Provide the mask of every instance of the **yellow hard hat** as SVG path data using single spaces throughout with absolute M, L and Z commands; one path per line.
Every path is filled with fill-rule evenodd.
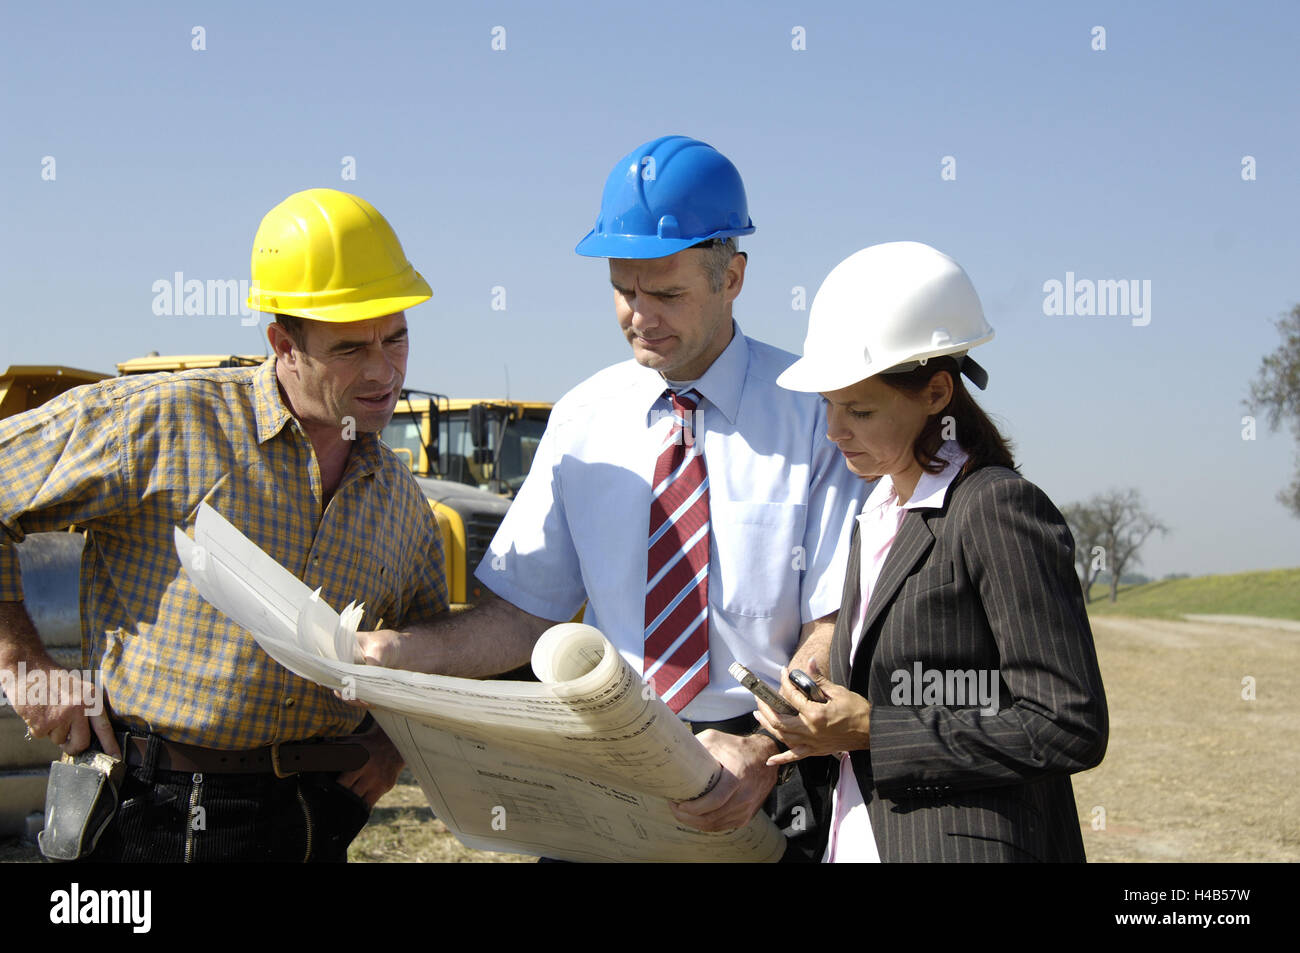
M 371 204 L 357 196 L 337 190 L 321 188 L 294 193 L 265 215 L 255 236 L 251 260 L 252 285 L 247 302 L 250 309 L 329 322 L 356 322 L 384 316 L 426 302 L 432 295 L 429 285 L 408 261 L 393 228 Z

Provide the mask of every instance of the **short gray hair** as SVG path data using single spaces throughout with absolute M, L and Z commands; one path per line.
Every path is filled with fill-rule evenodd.
M 738 244 L 735 236 L 724 239 L 716 239 L 701 248 L 704 254 L 702 264 L 709 282 L 710 290 L 715 293 L 722 290 L 726 271 L 732 259 L 738 252 Z

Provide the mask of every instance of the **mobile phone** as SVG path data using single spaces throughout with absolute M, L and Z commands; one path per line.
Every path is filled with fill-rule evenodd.
M 747 689 L 757 697 L 763 701 L 774 711 L 782 715 L 797 715 L 797 709 L 784 699 L 772 688 L 760 679 L 739 662 L 735 662 L 729 668 L 729 673 Z
M 819 703 L 826 703 L 829 699 L 816 684 L 813 679 L 801 670 L 797 669 L 788 673 L 789 680 L 811 701 Z

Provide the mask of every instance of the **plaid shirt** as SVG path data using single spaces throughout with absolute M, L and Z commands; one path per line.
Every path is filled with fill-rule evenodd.
M 180 566 L 171 533 L 177 524 L 192 533 L 200 502 L 212 505 L 255 543 L 340 610 L 349 600 L 365 601 L 363 629 L 424 623 L 448 606 L 442 543 L 429 506 L 409 472 L 374 434 L 357 434 L 341 483 L 324 508 L 319 468 L 307 436 L 280 397 L 273 358 L 260 366 L 118 378 L 74 389 L 33 410 L 0 423 L 0 602 L 21 600 L 22 590 L 15 543 L 27 533 L 63 529 L 74 523 L 87 530 L 80 591 L 83 666 L 101 670 L 114 717 L 135 730 L 151 730 L 172 741 L 232 750 L 350 733 L 364 716 L 323 689 L 288 672 L 261 650 L 250 635 L 201 599 Z

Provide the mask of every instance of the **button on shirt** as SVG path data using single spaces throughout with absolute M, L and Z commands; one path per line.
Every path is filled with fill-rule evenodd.
M 15 546 L 26 533 L 64 529 L 72 522 L 88 531 L 81 572 L 82 665 L 101 670 L 112 713 L 131 729 L 152 731 L 177 742 L 230 750 L 349 733 L 363 717 L 327 690 L 291 674 L 263 652 L 250 635 L 205 602 L 189 582 L 174 551 L 173 526 L 192 530 L 199 502 L 208 502 L 254 542 L 337 608 L 354 599 L 366 603 L 362 629 L 427 622 L 447 606 L 441 541 L 428 504 L 408 471 L 374 434 L 357 434 L 342 480 L 325 507 L 319 469 L 308 438 L 281 398 L 273 358 L 260 366 L 119 378 L 74 389 L 31 411 L 0 422 L 0 602 L 23 598 Z
M 861 603 L 852 638 L 850 660 L 855 657 L 862 638 L 871 595 L 907 511 L 911 509 L 942 508 L 948 489 L 969 456 L 955 441 L 948 440 L 939 448 L 938 456 L 949 462 L 939 474 L 922 473 L 907 503 L 899 504 L 892 478 L 886 475 L 877 482 L 858 517 L 859 526 Z M 832 815 L 834 822 L 823 862 L 879 862 L 879 856 L 866 805 L 852 768 L 849 753 L 840 753 L 839 780 L 833 796 Z
M 745 337 L 736 326 L 730 344 L 693 386 L 703 396 L 693 422 L 694 440 L 703 442 L 710 497 L 709 626 L 710 684 L 679 713 L 687 720 L 714 722 L 754 711 L 753 696 L 726 673 L 737 659 L 774 686 L 798 643 L 801 625 L 836 611 L 839 605 L 851 526 L 866 491 L 827 438 L 823 401 L 816 395 L 796 393 L 776 386 L 775 379 L 796 356 Z M 601 371 L 569 392 L 555 406 L 528 476 L 477 571 L 477 578 L 495 593 L 528 613 L 558 621 L 571 618 L 586 600 L 585 622 L 600 629 L 638 674 L 643 671 L 648 526 L 654 465 L 673 425 L 665 380 L 659 373 L 629 361 Z

